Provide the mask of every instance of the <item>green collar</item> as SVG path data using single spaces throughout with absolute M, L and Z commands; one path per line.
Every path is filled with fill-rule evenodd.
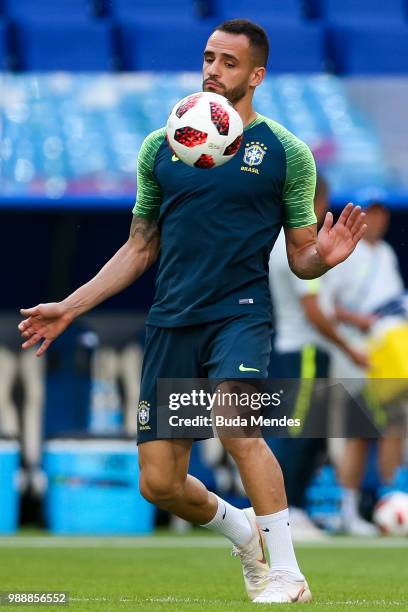
M 256 113 L 256 116 L 254 120 L 247 125 L 244 129 L 244 131 L 246 131 L 252 128 L 256 125 L 257 125 L 263 121 L 263 116 L 258 113 Z

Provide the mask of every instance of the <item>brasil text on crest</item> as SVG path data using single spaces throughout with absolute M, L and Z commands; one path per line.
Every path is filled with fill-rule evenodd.
M 261 165 L 265 155 L 267 148 L 263 143 L 257 142 L 251 142 L 246 144 L 245 149 L 243 160 L 246 166 L 241 166 L 241 171 L 250 172 L 255 174 L 259 174 L 259 170 L 255 167 Z

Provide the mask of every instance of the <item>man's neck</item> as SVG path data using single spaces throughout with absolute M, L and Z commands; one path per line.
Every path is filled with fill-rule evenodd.
M 239 114 L 242 120 L 244 128 L 246 127 L 256 119 L 257 115 L 251 103 L 247 100 L 242 99 L 238 102 L 235 107 L 236 110 Z
M 364 240 L 365 244 L 366 243 L 370 246 L 375 246 L 381 241 L 377 239 L 372 239 L 368 237 L 365 236 L 363 240 Z
M 241 120 L 242 118 L 244 128 L 248 126 L 250 124 L 256 119 L 257 115 L 257 114 L 252 108 L 251 111 L 248 115 L 245 116 L 241 115 Z

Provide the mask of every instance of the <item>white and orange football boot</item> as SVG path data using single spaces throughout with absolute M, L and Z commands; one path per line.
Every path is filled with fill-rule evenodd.
M 254 603 L 270 604 L 275 603 L 307 603 L 311 602 L 312 598 L 311 592 L 306 579 L 298 580 L 291 577 L 290 574 L 280 571 L 270 571 L 268 585 L 262 593 L 253 600 Z
M 250 599 L 253 600 L 263 592 L 270 582 L 270 568 L 265 555 L 265 548 L 263 536 L 256 522 L 256 517 L 253 508 L 246 508 L 244 511 L 250 523 L 254 534 L 250 541 L 244 546 L 234 546 L 232 552 L 232 556 L 239 556 L 241 560 L 246 591 Z

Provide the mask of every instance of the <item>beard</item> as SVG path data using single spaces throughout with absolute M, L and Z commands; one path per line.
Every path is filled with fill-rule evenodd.
M 223 96 L 233 105 L 237 104 L 248 92 L 248 87 L 244 82 L 234 88 L 228 89 L 223 85 L 217 82 L 219 86 L 218 90 L 213 89 L 210 84 L 208 88 L 205 81 L 203 81 L 202 86 L 203 91 L 210 92 L 218 93 Z

